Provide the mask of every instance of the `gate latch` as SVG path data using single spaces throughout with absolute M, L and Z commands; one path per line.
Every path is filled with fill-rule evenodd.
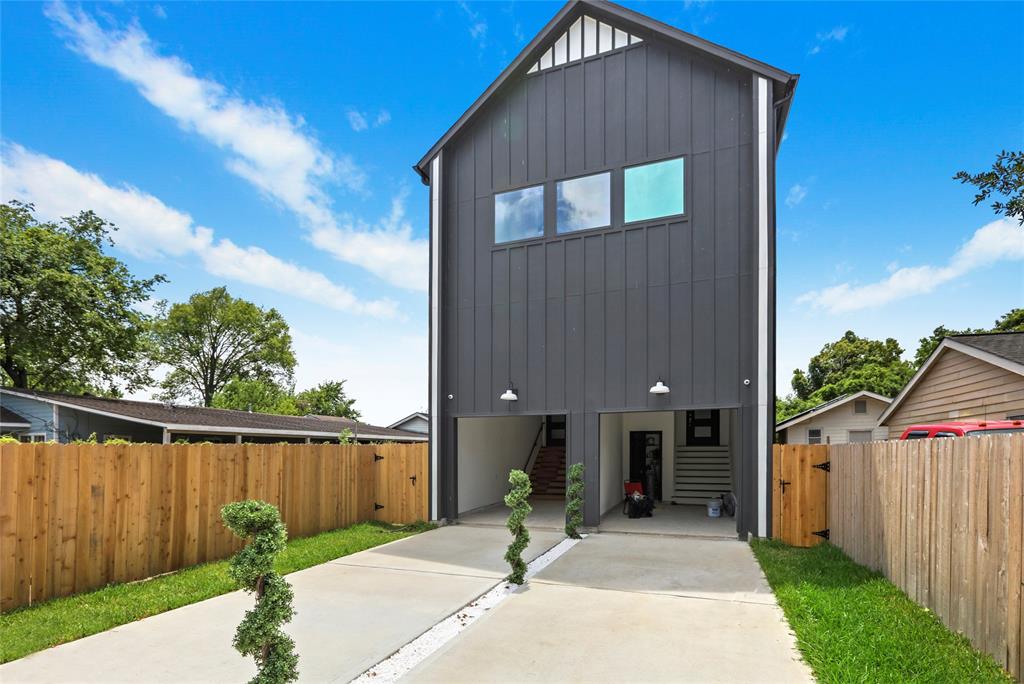
M 791 484 L 792 483 L 781 478 L 780 478 L 779 482 L 781 489 L 781 493 L 785 495 L 785 489 L 787 485 Z
M 417 480 L 417 476 L 415 475 L 411 476 L 408 478 L 413 482 L 411 483 L 415 486 Z

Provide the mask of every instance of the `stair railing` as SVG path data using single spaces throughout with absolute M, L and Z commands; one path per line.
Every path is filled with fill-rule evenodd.
M 533 441 L 523 468 L 523 471 L 529 473 L 530 469 L 529 467 L 534 458 L 534 452 L 538 449 L 540 437 L 547 422 L 542 420 L 541 424 Z

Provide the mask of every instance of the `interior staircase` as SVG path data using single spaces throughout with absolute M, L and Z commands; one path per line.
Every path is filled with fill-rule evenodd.
M 731 478 L 730 447 L 685 447 L 677 446 L 675 450 L 673 503 L 704 505 L 709 499 L 718 497 L 726 492 L 732 491 L 733 485 Z
M 534 461 L 529 473 L 533 494 L 543 496 L 565 496 L 566 479 L 566 460 L 565 447 L 557 447 L 541 446 Z

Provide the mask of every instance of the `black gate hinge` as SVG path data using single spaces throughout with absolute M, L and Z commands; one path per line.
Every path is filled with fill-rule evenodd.
M 827 461 L 819 464 L 815 464 L 811 467 L 815 468 L 820 469 L 826 472 L 830 472 L 830 461 Z
M 374 510 L 376 511 L 385 508 L 385 506 L 381 504 L 375 502 L 374 505 Z
M 383 456 L 378 454 L 374 454 L 374 462 L 380 461 L 384 459 L 384 457 Z
M 827 528 L 822 530 L 812 532 L 813 535 L 818 536 L 826 540 L 830 539 L 830 530 L 831 529 Z

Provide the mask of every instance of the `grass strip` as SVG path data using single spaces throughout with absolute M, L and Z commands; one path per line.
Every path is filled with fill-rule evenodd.
M 34 606 L 21 608 L 0 615 L 0 662 L 7 662 L 50 647 L 87 636 L 121 625 L 233 591 L 237 588 L 227 574 L 228 562 L 224 560 L 194 566 L 143 581 L 111 585 L 86 593 L 54 599 Z M 398 526 L 366 522 L 304 538 L 290 540 L 275 564 L 277 571 L 286 574 L 419 533 L 435 526 L 426 523 Z
M 796 636 L 800 651 L 820 682 L 1004 682 L 1012 681 L 990 656 L 974 649 L 964 636 L 950 632 L 933 613 L 918 605 L 882 575 L 855 563 L 838 548 L 826 543 L 807 549 L 791 547 L 776 540 L 752 540 L 752 548 Z

